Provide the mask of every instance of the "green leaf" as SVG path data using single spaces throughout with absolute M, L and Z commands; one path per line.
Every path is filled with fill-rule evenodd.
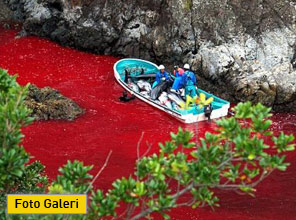
M 293 145 L 288 145 L 286 149 L 288 151 L 294 151 L 295 150 L 295 146 Z
M 21 177 L 22 177 L 23 173 L 23 171 L 19 169 L 16 169 L 11 172 L 11 173 L 16 176 Z
M 170 219 L 170 216 L 167 214 L 162 212 L 161 214 L 164 219 Z

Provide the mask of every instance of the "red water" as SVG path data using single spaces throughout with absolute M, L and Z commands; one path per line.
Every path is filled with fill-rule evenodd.
M 166 114 L 138 100 L 127 103 L 122 103 L 117 100 L 123 90 L 115 81 L 113 74 L 113 64 L 117 59 L 113 57 L 94 55 L 59 46 L 55 43 L 35 37 L 30 37 L 15 39 L 16 31 L 0 29 L 0 66 L 9 70 L 10 74 L 19 74 L 18 80 L 19 84 L 33 83 L 40 87 L 49 86 L 59 90 L 64 95 L 76 101 L 82 108 L 86 109 L 86 114 L 72 122 L 57 121 L 37 122 L 23 129 L 25 134 L 24 145 L 26 149 L 36 159 L 46 165 L 46 172 L 51 179 L 57 175 L 57 169 L 68 160 L 81 160 L 88 165 L 95 164 L 93 175 L 100 169 L 109 151 L 113 151 L 109 164 L 97 181 L 96 186 L 107 190 L 112 182 L 122 176 L 127 176 L 133 172 L 134 163 L 136 159 L 136 146 L 142 132 L 144 132 L 144 138 L 141 145 L 142 153 L 146 148 L 146 141 L 153 145 L 152 152 L 157 151 L 157 143 L 168 139 L 170 131 L 176 131 L 179 126 L 193 131 L 193 126 L 180 123 Z M 277 220 L 282 219 L 296 219 L 296 153 L 290 153 L 287 158 L 291 165 L 286 172 L 275 172 L 257 188 L 256 199 L 227 192 L 219 192 L 222 206 L 213 212 L 210 208 L 193 210 L 189 208 L 182 208 L 174 209 L 171 213 L 172 219 L 179 220 L 201 219 L 205 220 L 220 219 L 240 219 L 247 220 L 254 219 L 258 220 L 267 219 Z M 277 114 L 272 118 L 274 122 L 273 129 L 277 134 L 280 130 L 296 134 L 296 114 Z M 201 136 L 206 131 L 212 131 L 215 127 L 214 123 L 203 122 L 198 125 Z

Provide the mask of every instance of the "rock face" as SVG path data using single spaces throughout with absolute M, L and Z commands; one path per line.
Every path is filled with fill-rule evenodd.
M 58 91 L 51 88 L 47 87 L 40 89 L 34 85 L 30 85 L 25 103 L 28 108 L 32 110 L 31 116 L 35 118 L 35 120 L 53 120 L 51 119 L 57 120 L 59 119 L 71 121 L 75 119 L 84 113 L 84 110 L 79 107 L 75 102 L 61 95 Z
M 101 54 L 110 54 L 122 57 L 136 57 L 151 60 L 158 63 L 171 64 L 189 63 L 202 79 L 207 80 L 200 83 L 207 89 L 232 101 L 245 101 L 260 102 L 281 111 L 296 111 L 296 69 L 296 55 L 295 51 L 296 41 L 296 2 L 292 0 L 250 0 L 246 1 L 236 0 L 133 0 L 120 1 L 116 0 L 14 0 L 4 0 L 15 13 L 15 16 L 24 21 L 24 28 L 28 33 L 49 38 L 65 45 Z
M 11 10 L 9 10 L 9 8 L 4 4 L 3 0 L 0 0 L 0 22 L 5 21 L 7 21 L 13 19 L 13 14 Z

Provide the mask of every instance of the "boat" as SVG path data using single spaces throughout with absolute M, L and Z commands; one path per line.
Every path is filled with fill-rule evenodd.
M 127 58 L 117 61 L 114 65 L 114 76 L 120 85 L 131 94 L 143 101 L 167 113 L 178 120 L 184 123 L 192 123 L 209 119 L 219 118 L 227 115 L 230 104 L 229 102 L 211 94 L 201 89 L 197 90 L 199 94 L 203 93 L 208 98 L 212 97 L 213 99 L 209 113 L 204 106 L 203 108 L 195 107 L 185 109 L 180 107 L 178 102 L 185 102 L 183 97 L 170 92 L 170 82 L 166 81 L 161 83 L 152 89 L 152 84 L 155 79 L 155 76 L 158 71 L 158 66 L 152 62 L 140 59 Z

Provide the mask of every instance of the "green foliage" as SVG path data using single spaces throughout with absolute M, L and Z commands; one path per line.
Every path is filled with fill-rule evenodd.
M 7 90 L 14 88 L 19 88 L 19 86 L 16 81 L 16 77 L 18 76 L 9 76 L 7 72 L 8 71 L 0 68 L 0 91 L 5 92 L 3 93 L 8 94 L 9 91 Z
M 75 160 L 72 164 L 69 160 L 66 165 L 59 169 L 59 171 L 62 175 L 57 175 L 57 180 L 53 182 L 51 186 L 49 188 L 49 192 L 53 194 L 63 194 L 68 193 L 81 194 L 86 193 L 87 190 L 90 186 L 90 182 L 88 181 L 92 179 L 92 175 L 88 174 L 88 171 L 92 169 L 93 166 L 84 166 L 83 163 Z
M 28 117 L 29 111 L 24 105 L 24 101 L 28 86 L 22 87 L 16 82 L 16 76 L 10 76 L 6 70 L 0 69 L 0 211 L 0 217 L 3 217 L 6 204 L 6 194 L 10 193 L 33 192 L 44 192 L 47 182 L 47 178 L 43 175 L 44 166 L 37 161 L 28 165 L 29 156 L 21 144 L 23 136 L 21 132 L 21 127 L 30 124 L 33 119 Z

